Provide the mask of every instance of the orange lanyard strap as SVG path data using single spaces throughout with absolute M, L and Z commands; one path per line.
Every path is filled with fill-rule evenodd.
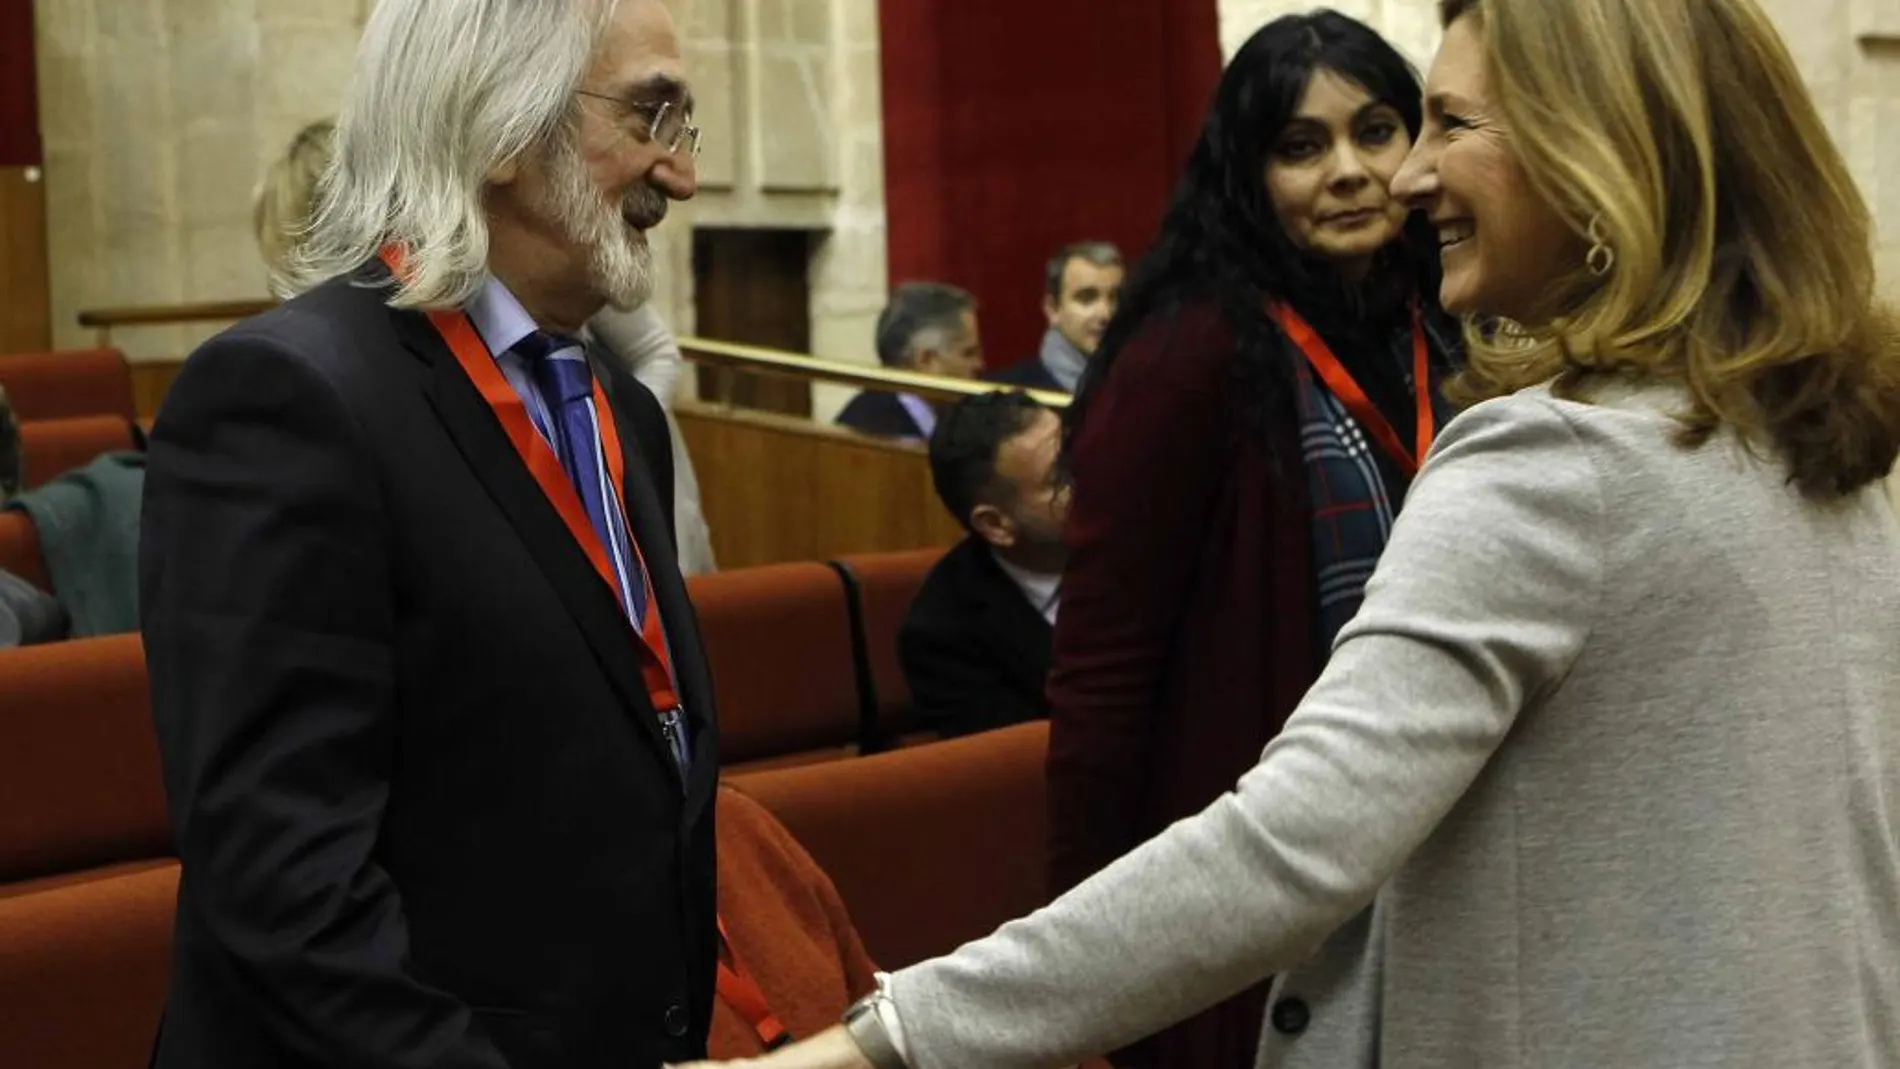
M 791 1034 L 771 1011 L 760 988 L 740 960 L 732 944 L 722 917 L 717 922 L 723 953 L 718 965 L 716 988 L 718 996 L 740 1014 L 754 1030 L 767 1051 L 775 1050 L 791 1042 Z
M 1316 330 L 1288 304 L 1275 302 L 1269 309 L 1290 340 L 1299 347 L 1316 373 L 1366 433 L 1393 459 L 1408 478 L 1415 476 L 1435 437 L 1428 347 L 1418 304 L 1414 302 L 1411 308 L 1414 389 L 1417 418 L 1416 448 L 1410 450 Z
M 598 574 L 614 593 L 617 604 L 623 604 L 620 580 L 570 478 L 552 447 L 534 426 L 520 397 L 507 380 L 465 312 L 431 311 L 426 316 L 495 415 L 528 470 Z M 629 539 L 639 565 L 639 575 L 645 589 L 647 611 L 638 634 L 642 677 L 657 713 L 666 714 L 680 706 L 659 610 L 644 557 L 636 540 Z M 593 399 L 602 446 L 617 499 L 623 491 L 625 462 L 618 433 L 598 378 L 593 383 Z M 403 270 L 400 250 L 385 248 L 380 255 L 395 273 Z

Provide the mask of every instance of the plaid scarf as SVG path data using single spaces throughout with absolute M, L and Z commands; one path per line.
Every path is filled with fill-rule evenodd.
M 1363 600 L 1365 588 L 1388 541 L 1399 506 L 1411 480 L 1367 435 L 1345 406 L 1321 381 L 1297 346 L 1287 346 L 1297 368 L 1296 409 L 1299 420 L 1301 452 L 1308 488 L 1317 598 L 1317 649 L 1324 660 L 1343 626 L 1355 615 Z M 1393 359 L 1405 367 L 1408 386 L 1412 386 L 1412 337 L 1409 323 L 1392 336 Z M 1425 335 L 1435 355 L 1452 351 L 1428 316 Z M 1429 385 L 1442 428 L 1445 409 L 1435 381 Z

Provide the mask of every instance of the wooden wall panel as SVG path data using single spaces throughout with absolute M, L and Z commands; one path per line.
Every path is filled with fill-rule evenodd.
M 52 349 L 44 174 L 37 165 L 0 165 L 0 353 L 46 351 Z
M 953 544 L 964 534 L 936 499 L 922 446 L 871 439 L 795 417 L 682 402 L 674 409 L 695 468 L 716 557 L 722 569 L 798 560 L 818 560 L 849 553 L 892 551 Z M 182 361 L 132 364 L 134 394 L 140 420 L 151 420 Z
M 963 534 L 933 494 L 925 454 L 920 446 L 873 440 L 794 418 L 683 403 L 675 411 L 699 480 L 703 508 L 721 569 L 787 561 L 821 559 L 848 553 L 890 551 L 951 544 Z

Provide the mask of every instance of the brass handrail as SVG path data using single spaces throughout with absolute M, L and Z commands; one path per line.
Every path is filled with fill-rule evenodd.
M 688 336 L 676 338 L 683 356 L 690 362 L 727 371 L 735 370 L 778 377 L 829 382 L 841 385 L 913 394 L 929 400 L 947 401 L 997 391 L 997 384 L 949 378 L 879 366 L 851 364 L 766 348 Z M 1025 391 L 1044 405 L 1063 408 L 1071 401 L 1068 394 L 1043 390 Z M 722 384 L 722 394 L 729 387 Z
M 946 401 L 996 391 L 997 385 L 869 365 L 852 364 L 762 347 L 689 336 L 676 338 L 683 356 L 692 363 L 719 370 L 719 397 L 707 400 L 730 405 L 732 372 L 739 372 L 912 394 L 929 400 Z M 239 320 L 266 311 L 278 303 L 270 298 L 161 306 L 141 306 L 83 310 L 78 313 L 78 324 L 98 330 L 99 345 L 109 347 L 112 328 Z M 1069 404 L 1069 394 L 1033 389 L 1029 394 L 1052 408 Z

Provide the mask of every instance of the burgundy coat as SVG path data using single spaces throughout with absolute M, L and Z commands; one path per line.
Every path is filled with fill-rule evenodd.
M 1189 305 L 1176 317 L 1160 316 L 1127 345 L 1097 392 L 1072 456 L 1075 494 L 1066 534 L 1072 549 L 1062 588 L 1049 693 L 1053 712 L 1049 761 L 1051 891 L 1064 891 L 1175 821 L 1202 809 L 1252 767 L 1319 673 L 1309 522 L 1294 413 L 1271 422 L 1292 477 L 1275 478 L 1261 434 L 1236 386 L 1234 334 L 1210 305 Z M 1120 1061 L 1199 1069 L 1252 1067 L 1264 1009 L 1264 985 L 1171 1030 Z

